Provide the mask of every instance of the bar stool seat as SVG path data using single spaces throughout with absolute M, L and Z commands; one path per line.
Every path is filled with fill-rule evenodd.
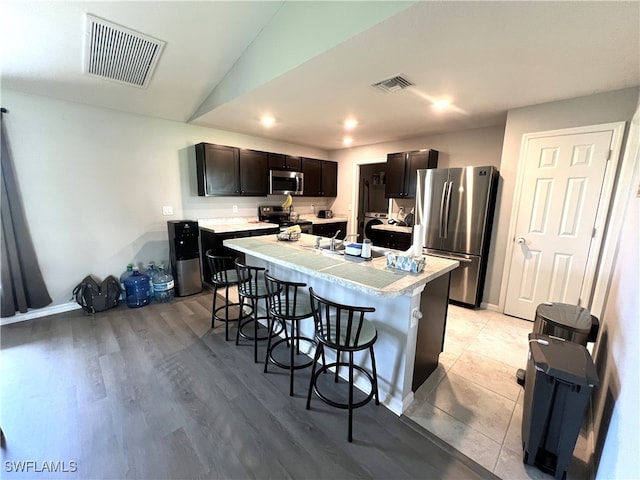
M 241 312 L 246 304 L 250 307 L 251 314 L 245 318 L 240 319 L 236 335 L 236 345 L 239 345 L 240 337 L 253 341 L 254 351 L 254 363 L 258 363 L 258 341 L 263 341 L 269 339 L 269 310 L 268 301 L 271 294 L 268 292 L 265 284 L 264 275 L 265 268 L 245 265 L 236 259 L 235 264 L 238 280 L 238 292 Z M 262 328 L 259 320 L 266 320 L 266 331 L 259 332 Z M 264 301 L 264 315 L 260 315 L 260 302 Z M 253 333 L 246 332 L 247 327 L 253 323 Z M 282 333 L 281 327 L 276 334 Z
M 365 314 L 375 312 L 375 307 L 360 307 L 340 304 L 321 297 L 310 288 L 311 305 L 315 323 L 315 338 L 317 346 L 313 361 L 310 382 L 308 391 L 306 408 L 310 409 L 312 391 L 324 402 L 334 407 L 348 410 L 348 441 L 352 442 L 353 409 L 361 407 L 365 405 L 375 398 L 375 404 L 379 406 L 378 388 L 375 358 L 373 346 L 377 339 L 377 332 L 375 326 L 369 321 L 364 318 Z M 348 367 L 348 402 L 341 402 L 331 398 L 328 394 L 321 391 L 318 380 L 321 374 L 334 369 L 334 380 L 337 384 L 340 380 L 339 373 L 340 367 Z M 358 372 L 370 381 L 370 389 L 360 401 L 354 401 L 354 371 Z M 372 369 L 371 374 L 362 366 L 354 364 L 354 352 L 359 352 L 369 350 Z M 325 347 L 336 351 L 336 362 L 328 363 L 324 362 L 319 368 L 318 363 L 320 355 L 324 355 Z M 348 353 L 348 361 L 341 361 L 342 353 Z
M 268 364 L 272 363 L 281 368 L 289 370 L 290 382 L 289 395 L 294 396 L 294 371 L 311 366 L 313 362 L 312 357 L 307 355 L 316 344 L 315 339 L 303 336 L 300 332 L 300 321 L 313 318 L 310 300 L 305 283 L 285 281 L 274 277 L 265 271 L 265 283 L 267 290 L 270 294 L 269 299 L 269 311 L 271 319 L 263 372 L 268 373 Z M 285 344 L 289 350 L 288 360 L 277 357 L 276 352 L 279 346 Z M 284 337 L 277 337 L 275 333 L 277 323 L 284 331 Z M 309 352 L 300 352 L 300 341 L 305 342 L 309 348 Z
M 229 341 L 229 322 L 237 322 L 248 317 L 244 312 L 239 302 L 231 302 L 229 295 L 229 291 L 231 287 L 237 287 L 238 283 L 238 278 L 233 257 L 214 255 L 211 249 L 204 252 L 211 271 L 211 282 L 214 288 L 213 296 L 211 328 L 214 328 L 216 319 L 225 323 L 225 340 Z M 217 291 L 224 288 L 224 304 L 217 307 Z M 230 309 L 236 308 L 238 312 L 236 315 L 230 315 Z

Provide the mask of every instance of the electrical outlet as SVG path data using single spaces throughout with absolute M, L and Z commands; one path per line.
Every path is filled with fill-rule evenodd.
M 238 207 L 237 205 L 233 205 L 232 208 L 233 213 L 238 213 Z
M 163 206 L 162 208 L 162 212 L 163 216 L 170 216 L 174 214 L 172 206 Z

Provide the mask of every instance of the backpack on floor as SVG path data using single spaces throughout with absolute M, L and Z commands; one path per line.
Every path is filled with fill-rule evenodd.
M 73 289 L 73 297 L 86 313 L 93 315 L 97 312 L 103 311 L 111 308 L 117 306 L 121 293 L 120 283 L 114 276 L 110 275 L 99 285 L 91 275 L 88 275 Z

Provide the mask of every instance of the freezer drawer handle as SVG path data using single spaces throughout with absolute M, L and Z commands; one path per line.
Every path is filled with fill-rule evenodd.
M 474 261 L 473 260 L 462 257 L 458 257 L 443 255 L 442 254 L 428 253 L 428 255 L 446 259 L 454 260 L 458 261 L 462 263 L 471 263 Z

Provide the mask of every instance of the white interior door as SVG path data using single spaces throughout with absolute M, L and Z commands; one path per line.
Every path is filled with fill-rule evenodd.
M 607 165 L 612 147 L 613 130 L 598 130 L 586 133 L 563 134 L 536 138 L 526 140 L 524 156 L 524 172 L 518 207 L 505 303 L 504 313 L 533 321 L 536 307 L 543 302 L 560 302 L 580 305 L 585 276 Z

